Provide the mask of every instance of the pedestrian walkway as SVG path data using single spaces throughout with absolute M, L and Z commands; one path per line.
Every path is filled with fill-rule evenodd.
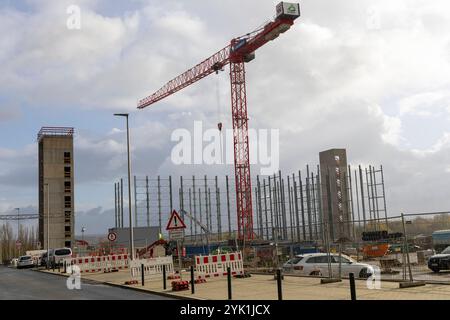
M 450 285 L 430 285 L 401 289 L 398 283 L 383 281 L 379 290 L 375 289 L 371 290 L 367 288 L 366 281 L 362 280 L 356 280 L 356 292 L 358 300 L 450 300 Z M 320 284 L 320 278 L 313 278 L 285 276 L 282 284 L 283 292 L 283 299 L 290 300 L 350 300 L 349 280 L 344 280 L 338 283 Z M 204 283 L 195 285 L 195 292 L 193 296 L 190 291 L 171 292 L 171 280 L 167 280 L 167 289 L 163 291 L 163 282 L 162 277 L 158 280 L 145 281 L 144 288 L 140 283 L 128 286 L 152 292 L 171 294 L 180 297 L 202 299 L 225 300 L 228 296 L 226 277 L 211 279 Z M 272 275 L 253 275 L 249 278 L 232 278 L 232 296 L 234 300 L 277 300 L 277 283 Z M 114 273 L 103 273 L 82 275 L 82 279 L 88 279 L 118 285 L 123 285 L 125 281 L 131 280 L 129 271 L 121 271 Z M 183 280 L 190 280 L 190 275 L 187 271 L 182 274 Z

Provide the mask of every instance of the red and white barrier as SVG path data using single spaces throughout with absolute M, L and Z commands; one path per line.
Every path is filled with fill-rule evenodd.
M 141 277 L 141 273 L 142 263 L 144 266 L 144 278 L 150 278 L 153 276 L 159 277 L 163 272 L 163 267 L 165 264 L 166 274 L 169 275 L 174 272 L 173 260 L 173 256 L 167 256 L 165 257 L 160 257 L 145 259 L 137 259 L 130 261 L 129 265 L 132 279 L 137 279 Z
M 109 272 L 115 270 L 122 270 L 128 268 L 128 254 L 122 254 L 120 255 L 98 256 L 70 258 L 64 260 L 67 267 L 75 265 L 79 267 L 81 273 Z
M 231 275 L 243 275 L 244 271 L 242 257 L 242 252 L 236 252 L 234 253 L 230 253 L 213 255 L 205 256 L 195 256 L 195 266 L 196 270 L 197 278 L 205 278 L 227 276 L 227 268 L 230 267 Z

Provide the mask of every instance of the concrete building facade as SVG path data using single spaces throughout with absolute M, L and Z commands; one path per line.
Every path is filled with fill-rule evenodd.
M 330 240 L 335 241 L 343 238 L 352 239 L 351 216 L 351 211 L 349 207 L 349 200 L 348 173 L 347 157 L 345 149 L 331 149 L 319 153 L 320 161 L 320 170 L 322 185 L 322 199 L 323 221 L 327 223 L 327 227 Z
M 38 154 L 39 164 L 39 239 L 42 248 L 47 249 L 48 244 L 50 248 L 58 248 L 67 247 L 71 248 L 75 245 L 74 240 L 74 172 L 73 149 L 73 138 L 74 128 L 50 127 L 43 127 L 38 134 L 38 144 L 39 150 Z

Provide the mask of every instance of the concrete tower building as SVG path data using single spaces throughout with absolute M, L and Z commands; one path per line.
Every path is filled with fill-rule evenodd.
M 38 155 L 39 161 L 39 239 L 42 248 L 47 249 L 49 239 L 49 248 L 73 247 L 74 243 L 74 180 L 73 147 L 73 138 L 74 128 L 50 127 L 43 127 L 38 134 L 38 139 L 39 151 Z
M 342 238 L 352 239 L 351 216 L 349 205 L 348 182 L 347 184 L 348 175 L 347 158 L 345 149 L 333 149 L 320 152 L 320 169 L 322 185 L 322 195 L 323 221 L 328 223 L 329 239 L 333 241 Z M 327 177 L 329 174 L 329 187 Z

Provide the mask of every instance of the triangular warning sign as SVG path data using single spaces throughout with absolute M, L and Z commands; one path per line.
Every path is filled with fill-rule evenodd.
M 172 230 L 181 229 L 185 229 L 186 227 L 183 220 L 180 217 L 178 213 L 174 210 L 173 211 L 170 218 L 166 228 L 166 230 Z

